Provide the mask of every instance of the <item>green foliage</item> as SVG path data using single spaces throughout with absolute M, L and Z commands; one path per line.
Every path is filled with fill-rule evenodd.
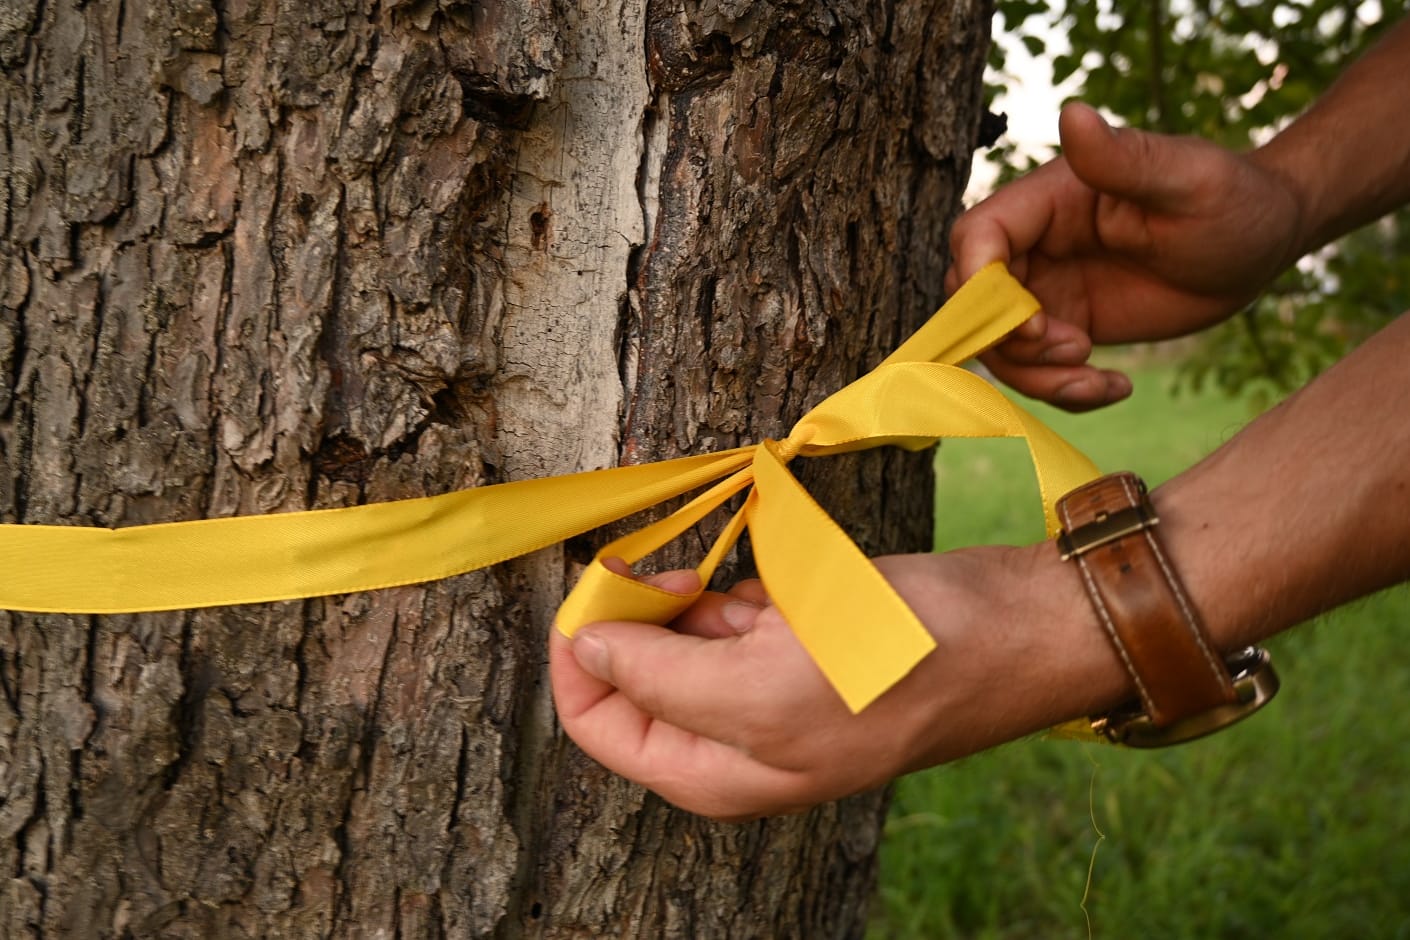
M 1182 386 L 1197 390 L 1209 385 L 1231 395 L 1248 395 L 1262 408 L 1307 381 L 1410 306 L 1410 213 L 1402 212 L 1344 238 L 1308 265 L 1286 272 L 1255 304 L 1233 319 L 1208 332 L 1182 365 Z
M 997 0 L 1003 31 L 991 57 L 991 96 L 1003 88 L 1006 43 L 1020 42 L 1035 56 L 1048 48 L 1044 36 L 1064 35 L 1070 48 L 1053 55 L 1049 62 L 1055 84 L 1076 77 L 1082 98 L 1126 123 L 1167 133 L 1198 135 L 1239 151 L 1258 145 L 1303 110 L 1334 81 L 1339 72 L 1405 12 L 1407 0 L 1073 0 Z M 1299 386 L 1405 308 L 1410 266 L 1410 214 L 1403 213 L 1338 243 L 1284 276 L 1248 311 L 1211 333 L 1193 352 L 1181 380 L 1196 389 L 1210 384 L 1230 394 L 1249 393 L 1266 400 Z M 1001 183 L 1031 168 L 1001 145 L 989 157 L 999 165 Z

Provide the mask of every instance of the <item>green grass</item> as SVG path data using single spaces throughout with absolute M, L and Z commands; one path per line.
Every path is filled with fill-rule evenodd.
M 1405 642 L 1410 590 L 1401 586 L 1275 638 L 1269 645 L 1284 685 L 1279 697 L 1261 714 L 1212 738 L 1170 750 L 1146 753 L 1042 739 L 1024 741 L 900 780 L 882 848 L 882 876 L 868 940 L 968 938 L 1410 938 L 1410 657 Z M 1167 373 L 1155 368 L 1139 375 L 1134 399 L 1096 415 L 1074 416 L 1033 408 L 1106 469 L 1134 469 L 1154 484 L 1183 469 L 1233 434 L 1249 415 L 1241 404 L 1210 396 L 1170 398 Z M 948 443 L 938 456 L 937 547 L 1034 540 L 1043 537 L 1035 483 L 1021 442 Z

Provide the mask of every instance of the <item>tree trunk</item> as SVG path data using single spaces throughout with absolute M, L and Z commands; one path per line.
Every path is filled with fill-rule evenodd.
M 407 0 L 6 0 L 0 3 L 0 238 L 0 461 L 0 509 L 6 521 L 113 526 L 354 504 L 711 450 L 782 434 L 806 408 L 872 365 L 940 302 L 945 227 L 957 208 L 978 123 L 989 8 L 985 0 L 843 2 Z M 861 935 L 884 808 L 880 793 L 791 818 L 722 826 L 680 813 L 588 761 L 557 731 L 544 676 L 544 639 L 557 604 L 597 540 L 578 540 L 524 559 L 424 586 L 291 603 L 111 617 L 0 615 L 0 935 L 7 937 L 837 937 Z M 930 531 L 926 458 L 873 452 L 800 469 L 867 552 L 924 548 Z M 661 559 L 668 565 L 699 555 L 693 543 Z

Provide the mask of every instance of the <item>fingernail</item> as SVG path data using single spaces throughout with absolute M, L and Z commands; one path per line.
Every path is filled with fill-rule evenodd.
M 1110 400 L 1115 401 L 1123 400 L 1132 394 L 1133 385 L 1130 379 L 1123 374 L 1112 375 L 1108 385 L 1108 393 Z
M 608 646 L 601 637 L 590 633 L 581 633 L 574 639 L 573 652 L 580 666 L 591 675 L 600 680 L 611 682 Z
M 748 632 L 753 626 L 760 612 L 760 608 L 749 603 L 735 601 L 725 604 L 721 611 L 721 617 L 738 633 Z

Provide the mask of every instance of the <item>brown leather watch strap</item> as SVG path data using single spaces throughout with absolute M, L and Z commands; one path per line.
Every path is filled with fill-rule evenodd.
M 1158 520 L 1142 480 L 1131 472 L 1105 476 L 1065 495 L 1056 506 L 1064 531 L 1058 542 L 1065 559 L 1075 560 L 1098 619 L 1134 681 L 1145 711 L 1156 729 L 1237 701 L 1238 697 L 1228 668 L 1211 646 L 1195 610 L 1162 548 L 1155 530 Z

